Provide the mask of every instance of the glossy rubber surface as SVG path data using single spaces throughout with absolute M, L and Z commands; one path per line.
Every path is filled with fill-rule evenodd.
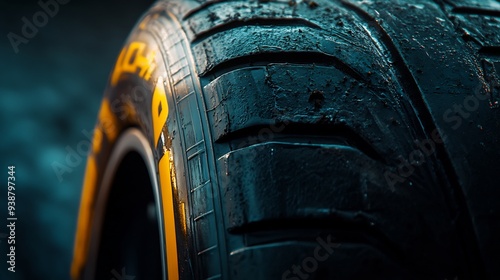
M 495 279 L 500 270 L 499 184 L 495 175 L 500 171 L 500 112 L 499 106 L 500 41 L 500 4 L 495 1 L 161 1 L 145 16 L 129 39 L 110 82 L 105 100 L 126 100 L 126 119 L 113 110 L 119 132 L 130 126 L 138 127 L 148 137 L 157 163 L 168 158 L 169 168 L 157 170 L 171 177 L 169 185 L 161 184 L 162 191 L 172 192 L 173 218 L 164 217 L 165 228 L 175 229 L 175 253 L 171 249 L 172 240 L 166 242 L 168 275 L 181 279 L 409 279 Z M 166 108 L 153 96 L 163 84 L 168 110 L 165 123 L 158 121 Z M 106 151 L 112 149 L 114 137 L 108 137 L 109 147 L 105 142 L 97 165 L 106 166 Z M 138 102 L 134 97 L 134 90 L 139 84 L 148 97 Z

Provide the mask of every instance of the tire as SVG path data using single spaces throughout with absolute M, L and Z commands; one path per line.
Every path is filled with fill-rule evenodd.
M 499 6 L 486 1 L 277 1 L 212 1 L 160 1 L 149 10 L 128 38 L 109 81 L 94 134 L 93 151 L 89 157 L 80 211 L 72 271 L 73 279 L 110 279 L 124 273 L 143 279 L 365 279 L 493 279 L 500 273 L 500 244 L 495 238 L 500 235 L 498 198 L 500 191 L 494 174 L 500 170 L 499 78 L 500 64 Z

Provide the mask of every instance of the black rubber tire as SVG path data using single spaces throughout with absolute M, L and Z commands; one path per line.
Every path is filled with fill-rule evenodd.
M 498 109 L 500 61 L 500 5 L 491 1 L 376 1 L 160 1 L 151 9 L 127 41 L 143 41 L 160 56 L 150 79 L 144 80 L 145 68 L 124 75 L 105 94 L 111 105 L 115 100 L 126 100 L 129 115 L 125 118 L 117 117 L 118 135 L 135 126 L 148 138 L 157 164 L 169 149 L 175 182 L 173 194 L 179 273 L 179 279 L 491 279 L 500 274 L 500 243 L 496 239 L 500 234 L 498 197 L 500 192 L 495 174 L 500 170 L 500 114 Z M 162 130 L 165 137 L 156 138 L 150 115 L 155 114 L 151 99 L 135 101 L 132 92 L 138 85 L 153 91 L 156 82 L 164 79 L 168 105 L 168 119 Z M 113 148 L 114 140 L 107 142 L 98 162 L 104 167 Z

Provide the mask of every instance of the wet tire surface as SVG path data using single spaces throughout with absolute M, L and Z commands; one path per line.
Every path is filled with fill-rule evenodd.
M 500 273 L 500 243 L 496 239 L 500 234 L 497 173 L 500 169 L 500 82 L 500 4 L 496 1 L 321 1 L 215 1 L 162 1 L 152 9 L 148 31 L 160 42 L 172 92 L 168 100 L 171 118 L 166 122 L 172 141 L 173 161 L 182 162 L 176 169 L 177 174 L 185 174 L 186 182 L 179 182 L 178 201 L 187 200 L 187 235 L 178 238 L 180 278 L 213 279 L 431 279 L 495 279 Z
M 227 270 L 232 279 L 358 279 L 364 277 L 383 279 L 492 279 L 499 274 L 499 243 L 494 239 L 500 232 L 496 199 L 500 193 L 495 173 L 500 170 L 499 117 L 498 103 L 499 99 L 500 44 L 499 27 L 500 5 L 493 1 L 220 1 L 180 2 L 172 1 L 165 5 L 178 19 L 188 39 L 202 88 L 209 129 L 212 140 L 221 205 L 219 210 L 224 223 L 226 250 L 220 250 L 222 271 Z M 309 260 L 318 244 L 317 237 L 334 239 L 339 245 L 325 261 Z M 206 278 L 213 276 L 202 265 L 199 272 Z M 302 268 L 295 272 L 293 264 Z

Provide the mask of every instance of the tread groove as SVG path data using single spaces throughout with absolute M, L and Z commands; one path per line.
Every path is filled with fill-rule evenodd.
M 206 253 L 217 248 L 219 246 L 215 245 L 213 246 L 212 246 L 201 251 L 196 254 L 200 255 L 204 254 Z
M 206 150 L 202 149 L 197 151 L 196 152 L 189 156 L 188 155 L 188 160 L 190 160 L 199 155 L 205 152 L 205 151 Z
M 208 278 L 203 279 L 205 280 L 209 280 L 220 279 L 222 277 L 221 274 L 217 274 L 217 275 L 212 276 Z
M 336 236 L 344 235 L 342 243 L 346 242 L 348 237 L 352 241 L 365 242 L 371 238 L 368 237 L 375 237 L 380 242 L 385 245 L 384 248 L 389 248 L 389 250 L 396 258 L 400 258 L 405 255 L 393 244 L 389 238 L 379 231 L 369 225 L 362 222 L 356 222 L 347 220 L 341 217 L 341 214 L 333 211 L 330 218 L 296 218 L 276 220 L 269 220 L 249 223 L 239 227 L 227 229 L 230 233 L 234 234 L 251 236 L 256 234 L 273 236 L 269 232 L 283 232 L 282 236 L 287 236 L 281 239 L 261 240 L 258 242 L 253 242 L 252 246 L 256 246 L 270 244 L 292 240 L 315 241 L 318 236 L 318 232 L 337 232 Z M 317 231 L 312 235 L 307 231 Z
M 248 143 L 240 148 L 257 144 L 276 142 L 287 142 L 288 138 L 293 143 L 312 143 L 313 137 L 319 138 L 314 143 L 318 142 L 318 144 L 342 144 L 357 149 L 369 157 L 376 161 L 386 164 L 384 157 L 367 141 L 349 128 L 342 125 L 315 124 L 317 125 L 307 124 L 295 124 L 289 123 L 284 130 L 278 133 L 275 133 L 275 137 L 271 140 L 258 141 L 254 143 Z M 258 134 L 267 126 L 253 126 L 230 133 L 217 140 L 218 143 L 231 141 L 241 139 L 259 139 Z
M 237 28 L 241 27 L 250 26 L 261 26 L 268 25 L 274 27 L 278 26 L 301 27 L 307 27 L 315 29 L 322 29 L 320 26 L 312 22 L 302 18 L 265 18 L 259 17 L 257 18 L 243 19 L 233 20 L 229 22 L 214 26 L 213 28 L 201 32 L 194 37 L 191 43 L 194 45 L 208 38 L 217 34 Z
M 206 181 L 203 183 L 202 183 L 189 191 L 192 193 L 193 193 L 198 190 L 208 185 L 208 184 L 212 181 L 208 180 Z
M 182 20 L 186 20 L 205 9 L 213 5 L 224 2 L 228 2 L 232 0 L 213 0 L 211 1 L 207 1 L 201 4 L 197 7 L 187 12 L 182 18 Z
M 493 56 L 500 56 L 500 46 L 483 46 L 485 47 L 481 47 L 479 51 L 479 54 Z
M 463 14 L 468 15 L 466 14 L 482 15 L 498 17 L 500 17 L 500 11 L 474 7 L 458 6 L 459 7 L 455 7 L 452 9 L 452 13 L 459 14 Z
M 210 211 L 203 213 L 198 216 L 194 218 L 194 221 L 197 221 L 211 214 L 214 214 L 214 210 L 210 210 Z
M 201 77 L 212 75 L 212 74 L 218 77 L 225 73 L 248 66 L 266 66 L 270 64 L 277 64 L 281 63 L 292 64 L 300 64 L 322 66 L 332 66 L 345 73 L 360 82 L 366 82 L 366 79 L 357 71 L 336 57 L 325 53 L 315 51 L 317 52 L 268 52 L 252 54 L 238 57 L 227 60 L 220 63 L 200 74 Z

